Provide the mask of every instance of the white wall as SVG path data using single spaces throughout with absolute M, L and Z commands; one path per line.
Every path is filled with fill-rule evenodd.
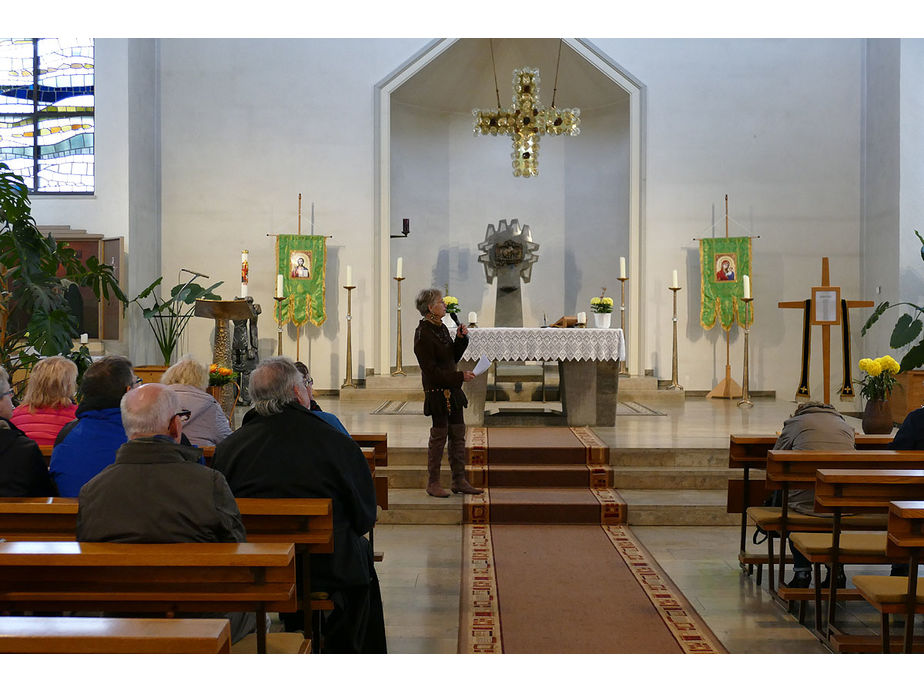
M 900 60 L 901 70 L 900 99 L 900 215 L 899 232 L 900 254 L 899 270 L 901 278 L 900 299 L 924 306 L 924 262 L 922 258 L 922 243 L 914 233 L 915 229 L 924 237 L 924 87 L 924 39 L 902 39 Z

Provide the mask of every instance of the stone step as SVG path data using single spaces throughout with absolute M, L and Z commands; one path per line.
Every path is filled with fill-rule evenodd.
M 627 489 L 707 489 L 718 490 L 727 489 L 728 478 L 742 478 L 742 471 L 717 468 L 701 468 L 656 466 L 658 467 L 622 467 L 614 468 L 612 486 L 621 491 Z
M 686 394 L 684 390 L 669 390 L 665 389 L 653 390 L 625 391 L 622 386 L 622 381 L 617 394 L 617 401 L 636 401 L 642 404 L 654 405 L 657 409 L 657 404 L 670 405 L 682 405 L 686 398 Z
M 647 376 L 629 375 L 631 376 L 620 375 L 619 380 L 619 391 L 629 393 L 658 391 L 658 381 L 655 377 Z
M 343 401 L 367 401 L 373 403 L 381 403 L 388 400 L 403 401 L 422 401 L 424 398 L 424 394 L 419 382 L 415 389 L 369 389 L 360 387 L 352 388 L 344 388 L 339 391 L 339 398 Z
M 728 468 L 728 449 L 683 448 L 647 449 L 609 448 L 609 464 L 614 467 L 672 467 L 707 468 Z
M 740 524 L 740 515 L 726 512 L 726 492 L 718 490 L 625 490 L 619 489 L 619 493 L 628 504 L 628 524 L 633 525 L 668 526 L 674 525 L 691 526 L 703 525 L 723 526 Z
M 389 489 L 389 510 L 379 510 L 377 524 L 448 525 L 462 524 L 462 494 L 452 494 L 447 498 L 435 498 L 426 494 L 425 484 L 413 489 Z M 444 488 L 449 489 L 449 473 L 442 482 Z

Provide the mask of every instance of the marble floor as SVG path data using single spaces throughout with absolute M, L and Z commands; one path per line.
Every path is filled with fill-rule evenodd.
M 742 573 L 737 564 L 738 527 L 684 527 L 640 526 L 631 528 L 676 583 L 731 653 L 823 654 L 828 650 L 769 596 L 765 579 L 761 587 Z M 383 593 L 390 652 L 396 653 L 455 653 L 458 624 L 462 528 L 458 525 L 382 525 L 376 528 L 376 549 L 385 552 L 385 561 L 376 565 Z M 796 406 L 792 401 L 757 399 L 753 408 L 744 409 L 727 400 L 691 399 L 679 406 L 652 405 L 668 416 L 617 417 L 616 427 L 593 429 L 612 448 L 726 448 L 730 432 L 776 433 Z M 426 445 L 430 420 L 420 415 L 369 415 L 378 402 L 347 402 L 323 397 L 318 400 L 323 408 L 336 414 L 351 432 L 388 432 L 390 447 L 414 447 Z M 878 633 L 878 618 L 868 606 L 851 602 L 844 613 L 844 623 L 860 632 Z M 859 418 L 847 418 L 859 429 Z

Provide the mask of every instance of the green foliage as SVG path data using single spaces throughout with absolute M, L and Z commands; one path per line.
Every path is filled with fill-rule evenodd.
M 131 301 L 139 305 L 154 334 L 165 365 L 169 366 L 171 358 L 182 334 L 195 309 L 195 301 L 199 299 L 220 300 L 219 296 L 212 291 L 224 282 L 218 282 L 207 288 L 190 281 L 184 284 L 178 284 L 171 289 L 170 300 L 160 300 L 154 290 L 162 283 L 163 278 L 159 277 L 141 292 Z M 152 304 L 147 307 L 141 302 L 149 298 L 153 300 Z
M 890 341 L 890 348 L 898 349 L 906 347 L 921 337 L 924 326 L 921 317 L 924 312 L 924 307 L 912 303 L 906 302 L 892 304 L 886 301 L 879 304 L 861 330 L 861 336 L 865 336 L 869 330 L 887 310 L 900 306 L 908 306 L 912 311 L 900 315 L 891 334 Z M 924 365 L 924 338 L 920 338 L 903 357 L 900 363 L 901 371 L 907 371 L 917 369 Z M 924 261 L 924 237 L 915 229 L 915 234 L 922 243 L 921 256 Z
M 21 177 L 13 173 L 6 164 L 0 162 L 0 363 L 11 375 L 20 368 L 28 372 L 41 356 L 63 354 L 72 357 L 73 341 L 77 336 L 77 318 L 71 313 L 67 297 L 68 289 L 74 285 L 91 288 L 97 299 L 114 298 L 125 304 L 129 301 L 121 290 L 110 266 L 90 257 L 84 265 L 77 257 L 75 251 L 64 244 L 40 233 L 32 216 L 28 191 Z

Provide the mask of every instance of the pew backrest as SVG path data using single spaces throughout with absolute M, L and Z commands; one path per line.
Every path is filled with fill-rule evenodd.
M 817 469 L 924 469 L 924 451 L 870 450 L 818 451 L 769 450 L 767 458 L 766 485 L 767 490 L 781 489 L 785 486 L 791 490 L 795 489 L 814 488 Z

